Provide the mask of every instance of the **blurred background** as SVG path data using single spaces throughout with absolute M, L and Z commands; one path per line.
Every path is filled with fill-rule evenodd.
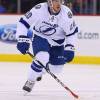
M 76 54 L 75 58 L 72 63 L 85 64 L 100 64 L 100 27 L 100 0 L 64 0 L 64 5 L 68 6 L 72 11 L 75 16 L 74 17 L 77 24 L 79 28 L 79 33 L 75 34 L 77 35 L 76 48 Z M 17 44 L 16 37 L 16 33 L 17 23 L 20 17 L 28 11 L 34 6 L 39 3 L 45 2 L 47 0 L 0 0 L 0 61 L 14 61 L 14 62 L 18 61 L 22 62 L 23 61 L 31 61 L 27 58 L 29 57 L 22 56 L 20 53 L 16 48 L 16 42 Z M 9 58 L 10 56 L 10 60 Z
M 3 12 L 3 14 L 7 13 L 16 14 L 21 14 L 26 12 L 34 6 L 39 3 L 47 1 L 45 0 L 0 0 L 0 11 L 1 15 Z M 75 14 L 89 14 L 96 15 L 100 14 L 100 0 L 64 0 L 64 4 L 67 6 L 69 6 L 69 7 L 73 12 Z

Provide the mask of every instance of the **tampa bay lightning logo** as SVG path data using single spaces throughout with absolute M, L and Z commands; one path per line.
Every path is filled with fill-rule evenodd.
M 44 34 L 49 36 L 50 35 L 54 34 L 56 31 L 57 30 L 53 27 L 47 26 L 49 25 L 45 25 L 43 26 L 42 26 L 39 28 L 40 32 Z
M 56 25 L 55 23 L 54 25 L 47 22 L 43 21 L 41 27 L 40 25 L 39 29 L 36 29 L 35 25 L 33 29 L 37 32 L 41 33 L 48 36 L 53 35 L 55 32 L 56 34 L 56 27 L 58 27 L 57 23 Z

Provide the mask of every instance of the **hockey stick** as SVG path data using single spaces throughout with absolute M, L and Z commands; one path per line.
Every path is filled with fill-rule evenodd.
M 57 82 L 68 91 L 72 94 L 71 95 L 77 99 L 80 97 L 76 94 L 70 89 L 62 82 L 60 82 L 62 81 L 58 79 L 58 77 L 51 72 L 49 71 L 51 70 L 46 69 L 46 68 L 42 63 L 38 61 L 39 64 L 44 68 L 45 68 L 45 69 Z M 27 51 L 27 55 L 28 54 L 33 58 L 34 57 L 31 53 Z

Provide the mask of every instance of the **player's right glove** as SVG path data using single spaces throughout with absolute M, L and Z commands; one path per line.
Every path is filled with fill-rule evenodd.
M 67 61 L 67 63 L 72 61 L 74 57 L 75 53 L 74 51 L 75 49 L 73 45 L 71 45 L 67 44 L 66 46 L 65 44 L 64 52 L 64 56 L 65 64 Z
M 18 39 L 17 46 L 17 48 L 22 54 L 26 54 L 29 49 L 30 45 L 30 41 L 29 37 L 22 35 L 20 35 Z

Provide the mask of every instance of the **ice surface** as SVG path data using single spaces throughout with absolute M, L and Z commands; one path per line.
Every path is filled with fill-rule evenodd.
M 44 75 L 42 81 L 37 83 L 34 88 L 33 91 L 26 96 L 23 95 L 22 87 L 27 79 L 28 69 L 30 65 L 30 63 L 13 63 L 1 62 L 0 65 L 0 100 L 75 100 L 71 94 L 67 91 L 49 75 L 47 74 Z M 82 65 L 66 64 L 61 74 L 58 75 L 58 78 L 64 83 L 74 92 L 80 96 L 82 98 L 79 100 L 100 100 L 100 66 L 98 65 Z

